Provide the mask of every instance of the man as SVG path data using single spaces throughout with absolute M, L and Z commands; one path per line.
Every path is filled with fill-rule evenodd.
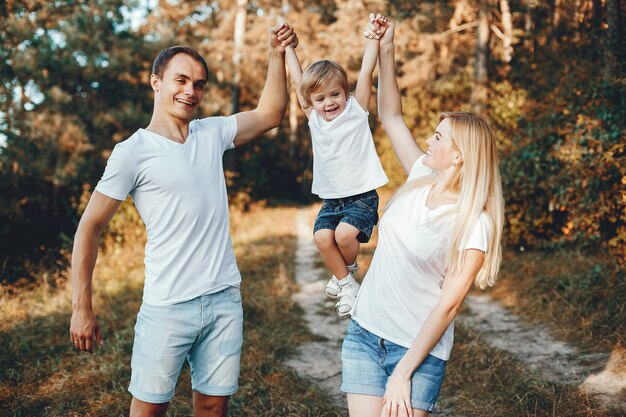
M 225 416 L 229 398 L 237 389 L 242 338 L 243 318 L 239 288 L 240 278 L 229 234 L 228 206 L 222 160 L 224 150 L 244 143 L 281 124 L 285 112 L 287 100 L 284 53 L 287 46 L 297 44 L 297 37 L 289 26 L 283 23 L 270 30 L 270 55 L 266 83 L 256 109 L 226 117 L 214 117 L 190 121 L 201 101 L 208 74 L 206 62 L 193 48 L 179 46 L 168 48 L 159 54 L 154 63 L 150 83 L 154 93 L 154 109 L 150 124 L 116 146 L 109 159 L 104 174 L 90 200 L 76 232 L 72 257 L 73 312 L 70 327 L 70 339 L 78 350 L 92 352 L 94 343 L 103 344 L 99 326 L 92 305 L 92 275 L 97 256 L 99 237 L 126 196 L 130 194 L 147 228 L 148 239 L 145 250 L 145 280 L 143 301 L 137 320 L 131 365 L 132 373 L 129 390 L 133 396 L 130 409 L 130 416 L 164 416 L 174 393 L 176 383 L 185 358 L 190 362 L 195 416 Z

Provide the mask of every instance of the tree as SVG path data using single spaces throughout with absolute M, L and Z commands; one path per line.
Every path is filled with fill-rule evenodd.
M 621 0 L 607 0 L 608 35 L 605 52 L 604 73 L 604 79 L 609 81 L 621 74 L 622 62 L 619 56 L 623 56 L 623 50 L 624 42 L 623 38 L 621 4 Z
M 479 0 L 479 15 L 478 28 L 476 42 L 476 50 L 474 68 L 474 89 L 472 93 L 472 110 L 477 113 L 481 113 L 485 105 L 487 98 L 487 89 L 486 85 L 488 77 L 489 49 L 490 28 L 489 21 L 489 10 L 487 0 Z
M 500 0 L 501 22 L 503 29 L 502 37 L 504 50 L 503 55 L 503 60 L 506 64 L 510 63 L 512 58 L 513 52 L 512 41 L 513 43 L 513 28 L 511 11 L 510 9 L 508 0 Z
M 88 3 L 9 2 L 5 5 L 7 13 L 1 24 L 1 59 L 0 112 L 4 117 L 0 125 L 0 133 L 7 138 L 4 147 L 0 149 L 0 193 L 3 197 L 0 207 L 0 215 L 3 219 L 0 242 L 2 281 L 13 281 L 30 274 L 21 267 L 27 259 L 29 263 L 65 261 L 59 257 L 59 247 L 63 242 L 63 237 L 72 233 L 77 221 L 77 209 L 84 184 L 93 184 L 101 173 L 108 150 L 142 121 L 143 110 L 149 106 L 147 94 L 137 88 L 137 77 L 147 77 L 145 43 L 129 32 L 120 10 L 124 3 L 120 0 L 104 4 Z

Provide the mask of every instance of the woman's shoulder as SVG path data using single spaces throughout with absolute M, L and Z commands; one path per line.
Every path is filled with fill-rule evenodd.
M 424 159 L 426 155 L 422 153 L 416 160 L 413 164 L 408 176 L 407 181 L 413 180 L 420 177 L 430 175 L 434 172 L 432 169 L 423 164 Z

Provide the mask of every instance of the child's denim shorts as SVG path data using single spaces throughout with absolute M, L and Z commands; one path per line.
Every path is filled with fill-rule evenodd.
M 363 328 L 356 321 L 351 320 L 347 330 L 342 349 L 342 378 L 341 391 L 348 393 L 384 397 L 387 381 L 398 363 L 408 349 L 381 338 Z M 411 408 L 433 412 L 444 376 L 447 361 L 442 360 L 429 354 L 411 377 Z
M 173 305 L 155 306 L 143 303 L 137 317 L 131 364 L 132 372 L 130 385 L 128 389 L 134 397 L 145 402 L 158 404 L 168 402 L 173 398 L 177 381 L 185 359 L 190 363 L 192 389 L 202 394 L 213 396 L 228 396 L 237 392 L 242 341 L 243 315 L 240 288 L 228 287 L 222 291 L 197 297 L 191 300 Z
M 343 198 L 333 199 L 325 199 L 315 221 L 314 228 L 314 233 L 322 229 L 328 229 L 335 230 L 341 221 L 356 227 L 360 232 L 357 236 L 357 240 L 362 243 L 368 242 L 371 236 L 374 225 L 378 223 L 378 207 L 379 199 L 377 191 L 373 190 L 368 192 Z

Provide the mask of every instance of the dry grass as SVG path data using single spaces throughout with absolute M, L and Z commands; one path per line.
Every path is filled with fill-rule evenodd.
M 0 295 L 0 416 L 122 416 L 127 414 L 130 397 L 126 390 L 130 375 L 130 356 L 135 318 L 140 304 L 143 281 L 143 238 L 139 236 L 122 246 L 114 238 L 109 244 L 109 250 L 99 260 L 95 276 L 96 303 L 105 339 L 105 346 L 93 355 L 77 354 L 70 345 L 67 330 L 71 311 L 69 289 L 43 287 Z M 296 208 L 256 208 L 246 214 L 232 213 L 233 241 L 243 279 L 242 287 L 245 323 L 240 390 L 231 400 L 231 416 L 339 416 L 343 413 L 330 405 L 325 394 L 281 363 L 299 344 L 315 339 L 306 329 L 299 310 L 289 296 L 295 289 L 293 277 L 295 240 L 294 223 Z M 516 312 L 530 319 L 551 323 L 556 333 L 567 339 L 579 338 L 604 350 L 622 342 L 624 289 L 618 273 L 597 259 L 571 252 L 514 254 L 510 251 L 506 256 L 501 280 L 491 292 Z M 443 407 L 461 416 L 606 416 L 620 414 L 599 411 L 596 404 L 573 386 L 540 381 L 522 363 L 482 343 L 476 334 L 459 326 L 441 397 Z M 181 375 L 169 416 L 192 416 L 189 370 L 186 366 Z M 376 236 L 361 249 L 359 279 L 367 271 L 376 242 Z M 389 195 L 382 192 L 382 206 Z
M 141 235 L 124 246 L 108 241 L 109 250 L 101 255 L 94 275 L 95 307 L 100 317 L 105 345 L 93 355 L 76 353 L 69 342 L 68 329 L 71 307 L 69 288 L 52 289 L 48 287 L 0 295 L 0 416 L 126 416 L 131 396 L 126 391 L 130 376 L 130 363 L 135 317 L 140 305 L 143 281 L 143 239 Z M 298 344 L 311 338 L 304 326 L 299 311 L 289 297 L 295 287 L 292 278 L 295 237 L 293 229 L 295 209 L 291 208 L 254 209 L 248 214 L 232 213 L 233 242 L 242 273 L 245 323 L 240 391 L 232 398 L 230 416 L 337 416 L 341 413 L 330 406 L 324 394 L 280 363 Z M 169 416 L 192 416 L 189 368 L 185 367 L 180 377 L 176 395 L 170 406 Z
M 455 333 L 455 344 L 448 366 L 441 394 L 441 403 L 444 408 L 454 410 L 462 416 L 549 416 L 571 417 L 578 416 L 618 416 L 619 414 L 600 410 L 597 404 L 573 385 L 552 383 L 540 380 L 533 376 L 524 365 L 507 354 L 485 345 L 474 332 L 457 326 Z
M 506 252 L 499 281 L 495 287 L 490 291 L 490 295 L 500 299 L 505 306 L 535 322 L 545 322 L 549 324 L 556 335 L 565 340 L 581 345 L 587 349 L 607 352 L 615 348 L 625 348 L 626 326 L 626 273 L 621 269 L 615 259 L 603 254 L 596 254 L 570 249 L 555 251 L 515 253 L 511 251 Z

